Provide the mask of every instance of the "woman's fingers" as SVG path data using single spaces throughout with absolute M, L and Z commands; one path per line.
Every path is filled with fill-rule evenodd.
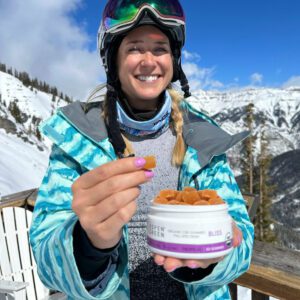
M 120 174 L 124 174 L 136 171 L 143 168 L 146 162 L 144 158 L 130 157 L 131 158 L 126 158 L 119 160 L 112 161 L 98 167 L 84 174 L 77 180 L 75 182 L 72 187 L 73 190 L 84 189 L 88 189 L 103 181 L 107 180 L 107 179 Z
M 140 189 L 137 187 L 133 187 L 135 188 L 130 188 L 114 194 L 95 205 L 88 208 L 88 215 L 90 220 L 94 223 L 99 223 L 104 221 L 113 215 L 118 211 L 129 204 L 132 201 L 136 200 L 140 193 Z
M 171 272 L 181 267 L 188 267 L 192 269 L 201 268 L 206 268 L 210 265 L 221 261 L 225 258 L 223 256 L 216 258 L 211 259 L 195 260 L 190 259 L 192 260 L 179 259 L 171 257 L 166 257 L 156 254 L 154 254 L 154 260 L 156 264 L 164 267 L 164 268 L 167 272 Z
M 233 221 L 232 225 L 233 233 L 233 247 L 237 247 L 242 243 L 243 237 L 241 230 L 237 227 L 236 223 Z
M 94 246 L 100 249 L 105 249 L 113 247 L 117 243 L 119 239 L 116 240 L 116 237 L 121 237 L 122 233 L 122 227 L 127 223 L 128 223 L 136 211 L 137 207 L 136 201 L 132 201 L 119 210 L 113 215 L 109 218 L 103 222 L 99 223 L 92 227 L 91 226 L 91 231 L 87 230 L 86 231 L 91 241 Z
M 156 264 L 160 266 L 164 264 L 165 258 L 165 257 L 158 254 L 153 254 L 153 257 Z
M 184 265 L 184 261 L 176 258 L 170 257 L 166 257 L 164 261 L 164 265 L 163 266 L 167 273 L 168 272 L 172 272 L 178 268 L 183 267 Z
M 211 259 L 195 260 L 185 260 L 184 263 L 185 266 L 193 269 L 197 268 L 201 268 L 205 269 L 206 268 L 212 264 L 214 264 L 223 260 L 224 258 L 224 256 L 222 256 L 220 257 L 215 258 Z
M 81 190 L 81 195 L 76 195 L 81 197 L 81 199 L 86 198 L 85 202 L 89 205 L 95 205 L 103 199 L 110 197 L 115 194 L 120 192 L 131 188 L 136 187 L 146 182 L 153 177 L 153 173 L 149 173 L 152 171 L 139 170 L 139 171 L 132 172 L 124 174 L 117 175 L 99 183 L 91 188 L 87 190 Z
M 96 227 L 98 231 L 102 234 L 102 232 L 106 232 L 110 234 L 114 234 L 118 232 L 120 228 L 121 228 L 127 223 L 128 223 L 136 211 L 137 205 L 136 201 L 131 201 L 131 202 L 127 204 L 127 205 L 120 209 L 113 215 L 109 218 L 103 222 L 99 223 Z

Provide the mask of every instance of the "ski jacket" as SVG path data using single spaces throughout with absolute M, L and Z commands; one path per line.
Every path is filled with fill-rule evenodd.
M 86 104 L 75 102 L 65 107 L 61 108 L 51 117 L 40 126 L 41 132 L 53 141 L 53 145 L 48 168 L 41 184 L 35 206 L 30 233 L 30 239 L 40 278 L 47 287 L 64 292 L 71 299 L 96 299 L 123 300 L 130 299 L 130 294 L 128 268 L 128 237 L 127 226 L 124 226 L 122 239 L 120 244 L 118 265 L 107 285 L 100 295 L 92 296 L 87 290 L 80 276 L 73 253 L 73 239 L 72 232 L 78 218 L 71 208 L 72 202 L 72 194 L 71 187 L 73 183 L 80 175 L 101 165 L 117 159 L 114 149 L 108 138 L 105 125 L 101 116 L 101 102 Z M 228 203 L 229 213 L 243 234 L 243 240 L 240 246 L 233 249 L 222 261 L 217 264 L 209 275 L 198 281 L 189 282 L 177 277 L 175 272 L 170 273 L 171 277 L 184 283 L 188 300 L 211 299 L 231 299 L 227 284 L 249 269 L 252 254 L 254 230 L 248 216 L 245 203 L 226 158 L 225 152 L 235 144 L 247 137 L 248 132 L 231 135 L 222 130 L 212 119 L 190 106 L 187 102 L 183 101 L 182 106 L 184 114 L 184 121 L 183 134 L 187 148 L 183 163 L 180 169 L 178 187 L 179 191 L 186 186 L 194 187 L 199 190 L 206 189 L 215 189 L 221 198 Z

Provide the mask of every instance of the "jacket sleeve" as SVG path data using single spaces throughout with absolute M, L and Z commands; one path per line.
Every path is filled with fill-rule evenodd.
M 198 295 L 197 291 L 202 294 L 200 295 L 205 298 L 204 290 L 212 292 L 231 282 L 249 269 L 252 254 L 254 234 L 254 228 L 249 218 L 244 200 L 233 174 L 229 166 L 225 155 L 221 155 L 213 158 L 209 165 L 205 167 L 199 175 L 198 180 L 200 189 L 215 189 L 221 198 L 228 203 L 229 213 L 243 234 L 243 240 L 240 246 L 233 249 L 230 253 L 226 255 L 224 259 L 216 265 L 211 273 L 202 279 L 197 281 L 188 281 L 182 280 L 182 276 L 176 276 L 176 271 L 170 274 L 172 277 L 183 282 L 193 286 L 193 288 L 197 290 L 192 292 Z
M 48 168 L 39 190 L 30 230 L 30 240 L 34 255 L 37 265 L 38 273 L 43 283 L 49 288 L 63 292 L 73 299 L 107 299 L 115 292 L 121 281 L 127 265 L 127 246 L 123 238 L 120 244 L 118 262 L 116 269 L 112 275 L 105 288 L 98 296 L 92 296 L 86 288 L 78 270 L 74 256 L 73 241 L 73 233 L 74 227 L 78 220 L 77 216 L 71 209 L 72 195 L 71 187 L 73 183 L 81 174 L 81 169 L 78 163 L 64 153 L 61 149 L 54 145 L 50 156 Z

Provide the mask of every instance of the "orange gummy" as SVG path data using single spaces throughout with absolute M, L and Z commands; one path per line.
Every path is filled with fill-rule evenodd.
M 209 190 L 209 189 L 197 191 L 194 187 L 184 187 L 183 191 L 179 191 L 170 189 L 161 190 L 157 196 L 154 201 L 155 203 L 173 205 L 210 205 L 223 204 L 225 203 L 221 197 L 217 193 L 215 190 Z
M 224 204 L 224 201 L 219 197 L 215 198 L 213 198 L 209 199 L 208 203 L 212 205 L 219 204 Z
M 156 197 L 154 202 L 160 204 L 168 204 L 169 202 L 167 199 L 159 196 Z
M 183 191 L 182 200 L 185 202 L 189 204 L 193 204 L 195 202 L 200 200 L 199 196 L 196 190 L 194 191 L 187 191 L 185 190 Z
M 204 199 L 208 200 L 212 198 L 217 198 L 218 196 L 216 191 L 215 190 L 211 190 L 207 189 L 205 190 L 200 191 L 197 193 L 199 193 L 201 198 Z
M 173 200 L 177 198 L 176 197 L 177 191 L 173 190 L 169 190 L 168 189 L 164 190 L 161 190 L 159 194 L 159 196 L 165 198 L 169 200 Z
M 152 169 L 156 167 L 156 160 L 155 156 L 146 156 L 143 158 L 147 161 L 146 162 L 144 166 L 144 169 Z
M 176 200 L 180 202 L 181 201 L 183 201 L 182 196 L 183 192 L 182 194 L 182 191 L 178 191 L 176 196 Z
M 204 200 L 201 200 L 194 202 L 193 205 L 210 205 L 209 201 Z
M 172 200 L 168 201 L 168 204 L 174 205 L 178 205 L 182 204 L 182 202 L 175 200 Z

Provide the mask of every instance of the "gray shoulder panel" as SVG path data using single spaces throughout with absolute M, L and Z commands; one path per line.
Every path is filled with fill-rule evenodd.
M 202 167 L 206 166 L 214 156 L 223 154 L 232 147 L 244 139 L 249 135 L 249 131 L 245 131 L 234 135 L 229 134 L 218 126 L 214 125 L 190 112 L 186 112 L 184 116 L 184 122 L 183 133 L 184 139 L 187 145 L 192 147 L 197 150 L 198 154 L 198 159 L 201 166 Z
M 83 133 L 94 140 L 98 142 L 102 140 L 107 137 L 107 130 L 103 119 L 101 115 L 102 111 L 102 102 L 83 103 L 76 101 L 60 109 L 68 120 L 69 120 Z

